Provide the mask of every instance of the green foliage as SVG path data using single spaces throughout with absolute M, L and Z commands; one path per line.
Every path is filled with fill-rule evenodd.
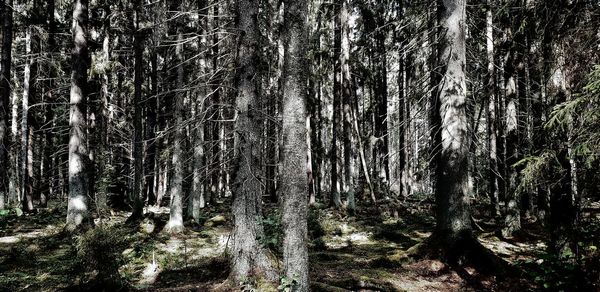
M 538 156 L 529 156 L 524 158 L 513 165 L 513 167 L 518 168 L 523 167 L 521 174 L 522 174 L 520 183 L 517 190 L 522 193 L 532 189 L 537 186 L 541 186 L 550 183 L 556 182 L 549 176 L 559 174 L 565 170 L 562 168 L 555 152 L 551 150 L 547 150 Z
M 280 254 L 282 253 L 283 239 L 283 230 L 281 220 L 281 214 L 278 212 L 273 212 L 263 217 L 259 217 L 258 220 L 260 224 L 262 224 L 264 230 L 264 234 L 257 239 L 262 246 L 268 248 L 274 252 Z
M 122 251 L 126 248 L 127 242 L 127 231 L 123 229 L 112 226 L 106 226 L 102 225 L 89 230 L 76 238 L 76 248 L 77 260 L 82 269 L 88 272 L 97 271 L 99 276 L 103 280 L 110 278 L 119 278 L 118 269 L 123 262 Z
M 277 287 L 278 291 L 287 292 L 292 292 L 296 286 L 298 284 L 296 279 L 292 278 L 283 277 L 280 281 L 280 285 Z

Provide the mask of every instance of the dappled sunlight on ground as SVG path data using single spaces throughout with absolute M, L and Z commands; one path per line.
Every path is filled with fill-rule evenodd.
M 399 219 L 388 219 L 369 215 L 343 216 L 332 210 L 320 210 L 309 226 L 311 236 L 310 253 L 311 279 L 314 291 L 477 291 L 484 287 L 493 290 L 500 290 L 493 277 L 480 277 L 469 270 L 465 270 L 466 274 L 478 280 L 469 279 L 438 261 L 413 261 L 407 255 L 407 250 L 426 239 L 431 234 L 432 222 L 431 217 L 412 214 L 401 214 Z M 160 208 L 136 225 L 124 225 L 129 212 L 114 212 L 104 217 L 101 224 L 124 229 L 127 239 L 122 252 L 123 262 L 118 270 L 129 290 L 174 291 L 211 291 L 227 278 L 228 270 L 225 252 L 231 229 L 231 221 L 229 215 L 221 210 L 208 211 L 199 225 L 187 222 L 185 232 L 173 237 L 161 231 L 168 218 L 168 208 Z M 64 219 L 64 210 L 53 212 L 10 218 L 8 226 L 0 231 L 0 287 L 15 291 L 43 290 L 50 291 L 71 287 L 81 287 L 96 274 L 81 274 L 76 262 L 76 251 L 73 241 L 61 232 Z M 504 241 L 489 233 L 482 233 L 479 239 L 484 245 L 502 257 L 510 261 L 531 257 L 545 249 L 542 239 L 526 241 Z

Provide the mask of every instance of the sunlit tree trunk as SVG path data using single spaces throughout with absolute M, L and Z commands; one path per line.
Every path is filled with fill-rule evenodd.
M 175 120 L 172 150 L 172 161 L 173 173 L 170 184 L 170 217 L 165 229 L 168 233 L 178 233 L 182 232 L 184 228 L 183 221 L 183 203 L 184 193 L 183 195 L 184 165 L 185 157 L 183 157 L 183 148 L 185 141 L 184 112 L 184 98 L 186 93 L 182 91 L 184 79 L 183 53 L 183 27 L 177 24 L 176 33 L 176 42 L 175 63 L 178 64 L 176 71 L 177 77 L 176 86 L 177 90 L 174 100 L 174 112 Z M 181 0 L 172 0 L 170 11 L 179 11 L 181 8 Z
M 34 65 L 34 58 L 32 54 L 32 28 L 28 28 L 26 32 L 25 43 L 27 59 L 24 69 L 23 91 L 22 100 L 21 98 L 22 106 L 21 135 L 21 179 L 22 209 L 25 211 L 33 211 L 33 200 L 32 195 L 33 191 L 30 184 L 30 161 L 29 148 L 30 129 L 29 120 L 30 116 L 29 111 L 29 98 L 31 93 L 33 93 L 34 81 L 31 74 L 32 68 Z
M 204 105 L 207 94 L 206 89 L 203 85 L 196 96 L 195 107 L 195 123 L 193 149 L 193 156 L 194 164 L 192 178 L 192 191 L 190 197 L 189 215 L 195 222 L 199 222 L 200 216 L 200 209 L 205 207 L 206 203 L 204 190 L 207 179 L 203 175 L 206 167 L 205 162 L 204 133 L 205 109 Z M 198 45 L 200 52 L 208 49 L 206 36 L 207 32 L 207 1 L 203 0 L 198 2 L 199 19 L 198 26 L 198 32 L 200 36 L 198 41 Z M 199 80 L 207 84 L 206 74 L 208 74 L 206 58 L 203 53 L 199 58 L 198 63 L 200 75 Z
M 307 147 L 305 141 L 307 135 L 305 126 L 306 120 L 306 80 L 307 76 L 306 63 L 308 38 L 306 25 L 307 7 L 308 3 L 305 1 L 285 0 L 284 33 L 285 61 L 283 75 L 284 80 L 283 91 L 283 149 L 281 183 L 281 194 L 283 201 L 283 216 L 282 221 L 284 233 L 283 252 L 285 278 L 296 280 L 295 291 L 309 291 L 307 236 L 307 191 L 306 159 Z
M 486 44 L 488 67 L 488 84 L 487 82 L 488 96 L 487 123 L 489 158 L 489 171 L 488 194 L 491 200 L 491 209 L 493 216 L 500 216 L 499 201 L 497 155 L 497 120 L 496 115 L 497 109 L 496 84 L 494 56 L 494 39 L 493 14 L 490 0 L 487 1 L 486 22 Z
M 70 130 L 68 167 L 69 193 L 67 217 L 65 229 L 70 232 L 74 231 L 84 225 L 91 224 L 89 216 L 88 204 L 87 159 L 87 155 L 86 142 L 87 138 L 86 131 L 87 75 L 89 56 L 87 42 L 88 8 L 88 0 L 74 0 L 73 11 L 73 19 L 72 30 L 74 46 L 72 53 L 72 67 L 70 101 Z
M 467 104 L 465 67 L 466 59 L 466 46 L 465 42 L 466 26 L 466 0 L 438 0 L 439 43 L 438 59 L 440 63 L 437 71 L 443 79 L 437 89 L 439 110 L 437 114 L 439 118 L 439 125 L 433 127 L 432 131 L 440 131 L 435 144 L 438 148 L 435 189 L 437 207 L 436 214 L 436 227 L 435 234 L 441 239 L 444 250 L 450 254 L 458 253 L 463 240 L 472 238 L 472 231 L 470 217 L 469 202 L 468 165 L 469 140 L 466 108 Z

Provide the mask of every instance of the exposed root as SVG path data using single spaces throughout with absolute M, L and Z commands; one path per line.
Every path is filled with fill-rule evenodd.
M 415 259 L 440 259 L 454 269 L 459 271 L 466 267 L 471 267 L 475 269 L 480 273 L 488 275 L 498 275 L 503 276 L 516 275 L 516 269 L 507 262 L 482 245 L 474 236 L 465 236 L 460 239 L 453 242 L 449 243 L 434 233 L 427 240 L 412 247 L 407 251 L 407 255 Z

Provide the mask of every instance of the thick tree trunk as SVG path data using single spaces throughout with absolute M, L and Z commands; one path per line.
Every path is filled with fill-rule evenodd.
M 74 0 L 73 13 L 73 23 L 72 30 L 74 45 L 72 56 L 72 67 L 70 101 L 70 128 L 68 174 L 69 186 L 69 193 L 67 217 L 65 229 L 70 232 L 74 231 L 83 225 L 92 224 L 89 217 L 88 203 L 87 160 L 87 153 L 86 144 L 87 137 L 86 132 L 87 74 L 89 58 L 87 42 L 88 4 L 88 0 Z
M 450 257 L 459 251 L 461 242 L 472 238 L 469 204 L 468 165 L 469 138 L 468 133 L 465 65 L 466 61 L 466 47 L 465 43 L 466 31 L 466 0 L 438 0 L 438 14 L 440 41 L 438 55 L 439 64 L 438 71 L 442 79 L 437 91 L 439 108 L 438 117 L 440 122 L 439 127 L 433 127 L 432 131 L 439 131 L 437 145 L 440 152 L 437 156 L 436 183 L 435 190 L 437 207 L 436 214 L 436 229 L 434 234 L 441 239 L 443 247 Z
M 12 46 L 13 41 L 12 36 L 13 5 L 12 0 L 3 0 L 1 4 L 1 9 L 0 13 L 2 21 L 0 21 L 1 28 L 2 40 L 0 51 L 1 55 L 0 60 L 0 165 L 4 165 L 4 170 L 0 174 L 0 210 L 5 208 L 5 200 L 8 196 L 9 190 L 10 179 L 8 171 L 10 146 L 8 142 L 9 122 L 9 102 L 11 91 L 10 80 L 11 76 Z
M 306 157 L 307 149 L 305 141 L 307 133 L 304 125 L 306 120 L 306 59 L 308 38 L 306 25 L 307 7 L 306 1 L 285 0 L 284 30 L 285 62 L 284 66 L 283 133 L 282 181 L 281 194 L 283 201 L 283 216 L 282 221 L 284 232 L 283 252 L 285 277 L 296 280 L 296 291 L 309 291 L 307 236 L 307 194 Z
M 230 252 L 232 256 L 232 265 L 230 279 L 237 283 L 242 282 L 252 276 L 266 279 L 270 281 L 276 280 L 276 275 L 271 262 L 265 249 L 260 246 L 258 238 L 263 235 L 263 228 L 257 218 L 261 216 L 261 205 L 262 183 L 256 175 L 260 172 L 260 163 L 261 149 L 260 144 L 261 132 L 258 102 L 258 72 L 256 66 L 258 62 L 258 3 L 254 0 L 242 0 L 237 3 L 238 20 L 237 27 L 239 32 L 238 41 L 236 83 L 238 94 L 236 101 L 237 117 L 235 127 L 235 160 L 236 164 L 234 168 L 234 196 L 232 213 L 234 217 L 234 228 L 232 236 L 233 243 Z

